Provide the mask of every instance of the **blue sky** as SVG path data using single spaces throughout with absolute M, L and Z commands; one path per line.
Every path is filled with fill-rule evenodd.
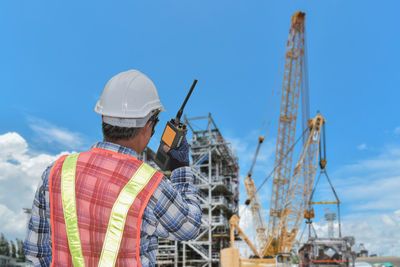
M 313 117 L 319 109 L 327 120 L 328 171 L 343 202 L 344 227 L 348 233 L 356 235 L 357 243 L 363 242 L 376 253 L 400 255 L 400 198 L 397 193 L 400 186 L 400 123 L 397 118 L 400 80 L 398 45 L 399 41 L 397 13 L 400 5 L 395 1 L 272 1 L 67 1 L 20 1 L 0 2 L 0 30 L 2 34 L 0 74 L 1 80 L 0 115 L 0 170 L 0 215 L 9 217 L 0 231 L 11 237 L 24 235 L 23 226 L 11 227 L 22 219 L 21 207 L 30 206 L 35 186 L 44 167 L 62 151 L 77 151 L 89 148 L 92 143 L 101 139 L 100 117 L 92 110 L 107 80 L 119 72 L 129 69 L 138 69 L 147 74 L 155 83 L 167 112 L 161 115 L 163 124 L 175 114 L 194 78 L 198 78 L 199 82 L 185 111 L 188 116 L 206 115 L 211 112 L 223 135 L 232 142 L 239 156 L 242 175 L 246 174 L 256 145 L 262 120 L 273 88 L 279 90 L 283 71 L 281 61 L 284 54 L 291 16 L 298 9 L 306 12 L 308 63 L 310 87 L 310 110 Z M 255 175 L 256 183 L 260 183 L 273 166 L 276 130 L 276 121 L 271 125 Z M 263 197 L 266 210 L 270 197 L 270 183 L 263 188 Z M 149 147 L 156 149 L 162 128 L 161 123 Z M 319 196 L 324 197 L 326 185 L 321 184 Z M 318 225 L 324 231 L 324 221 Z M 242 190 L 241 201 L 246 200 Z

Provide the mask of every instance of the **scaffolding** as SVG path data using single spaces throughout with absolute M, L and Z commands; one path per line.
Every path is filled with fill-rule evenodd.
M 219 266 L 220 250 L 229 246 L 229 218 L 234 214 L 238 214 L 239 188 L 239 178 L 238 159 L 231 147 L 231 144 L 225 141 L 210 114 L 206 116 L 190 118 L 185 117 L 185 122 L 192 134 L 192 139 L 188 141 L 190 145 L 190 149 L 192 160 L 191 166 L 194 176 L 194 183 L 199 189 L 198 196 L 203 213 L 202 218 L 202 225 L 198 236 L 194 240 L 181 242 L 160 239 L 157 257 L 157 266 L 210 266 Z M 146 159 L 151 161 L 151 156 Z

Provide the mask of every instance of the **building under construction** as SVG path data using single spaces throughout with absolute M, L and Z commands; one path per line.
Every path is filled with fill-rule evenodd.
M 219 266 L 220 254 L 220 250 L 229 246 L 229 219 L 233 214 L 238 213 L 239 191 L 239 178 L 238 159 L 229 143 L 224 139 L 210 114 L 209 115 L 200 117 L 190 118 L 185 117 L 185 122 L 192 134 L 192 138 L 188 141 L 190 145 L 190 153 L 192 158 L 191 167 L 195 177 L 194 182 L 199 189 L 198 195 L 203 214 L 201 228 L 199 234 L 196 239 L 184 242 L 172 241 L 160 239 L 157 257 L 157 266 Z M 148 150 L 143 159 L 148 161 L 154 166 L 151 161 L 154 156 L 154 152 Z

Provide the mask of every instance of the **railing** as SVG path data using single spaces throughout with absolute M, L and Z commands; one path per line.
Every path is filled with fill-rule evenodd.
M 222 205 L 228 207 L 232 206 L 231 205 L 226 198 L 227 197 L 221 196 L 214 196 L 216 197 L 212 197 L 212 205 L 216 206 L 218 205 Z
M 212 224 L 215 225 L 229 225 L 229 223 L 227 219 L 222 215 L 218 215 L 216 216 L 212 216 Z
M 156 253 L 157 261 L 159 263 L 164 262 L 162 263 L 173 262 L 174 260 L 176 247 L 174 241 L 167 240 L 163 239 L 160 239 L 158 249 Z

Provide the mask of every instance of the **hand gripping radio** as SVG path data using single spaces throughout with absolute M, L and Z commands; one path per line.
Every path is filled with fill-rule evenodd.
M 179 147 L 186 136 L 187 132 L 187 126 L 180 120 L 184 109 L 187 102 L 197 82 L 197 79 L 195 79 L 184 101 L 175 118 L 168 121 L 164 130 L 155 158 L 155 163 L 164 171 L 171 171 L 171 155 L 164 151 L 164 145 L 167 145 L 171 149 L 175 149 Z

